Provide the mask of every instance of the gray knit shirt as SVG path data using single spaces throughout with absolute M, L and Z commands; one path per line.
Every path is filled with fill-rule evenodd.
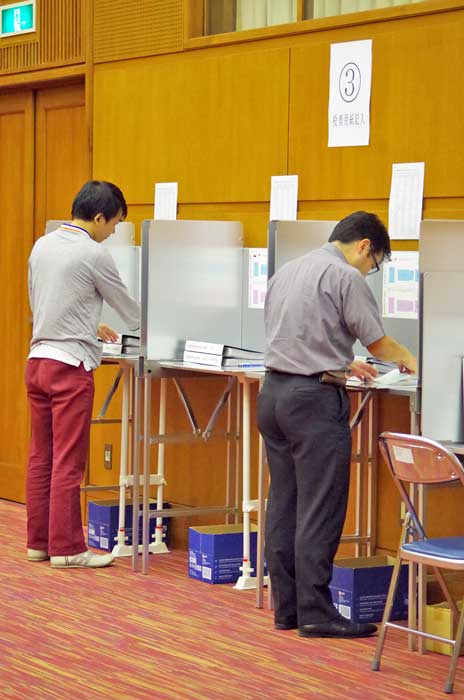
M 130 297 L 108 250 L 93 240 L 84 230 L 63 227 L 38 239 L 33 247 L 29 260 L 29 298 L 33 316 L 33 333 L 31 343 L 31 350 L 41 342 L 58 348 L 83 361 L 87 359 L 92 368 L 96 368 L 101 362 L 101 344 L 97 340 L 97 329 L 100 321 L 103 299 L 115 310 L 132 331 L 140 327 L 140 308 L 138 303 Z

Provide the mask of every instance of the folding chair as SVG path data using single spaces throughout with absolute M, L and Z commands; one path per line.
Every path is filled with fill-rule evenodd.
M 464 469 L 458 459 L 443 446 L 436 442 L 426 438 L 389 432 L 384 432 L 379 439 L 380 450 L 388 465 L 406 507 L 406 514 L 399 547 L 390 585 L 372 666 L 372 670 L 378 671 L 387 628 L 393 628 L 407 633 L 448 643 L 453 647 L 445 689 L 445 693 L 452 693 L 458 658 L 463 640 L 464 624 L 464 600 L 461 614 L 446 585 L 441 570 L 464 570 L 464 537 L 427 538 L 408 492 L 408 485 L 447 484 L 459 482 L 464 486 Z M 399 578 L 400 566 L 404 562 L 432 567 L 457 624 L 456 639 L 446 639 L 420 630 L 391 623 L 390 616 Z

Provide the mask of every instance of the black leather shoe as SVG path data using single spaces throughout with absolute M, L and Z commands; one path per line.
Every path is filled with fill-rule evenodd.
M 297 629 L 298 625 L 296 614 L 295 616 L 284 617 L 276 619 L 274 625 L 276 630 L 286 630 Z
M 341 619 L 337 618 L 334 620 L 320 623 L 300 625 L 298 634 L 302 637 L 319 637 L 346 638 L 365 637 L 370 636 L 377 631 L 377 625 L 370 623 L 354 623 L 346 619 Z

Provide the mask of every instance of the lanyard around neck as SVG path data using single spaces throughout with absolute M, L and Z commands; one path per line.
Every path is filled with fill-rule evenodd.
M 90 233 L 85 229 L 82 227 L 72 224 L 63 224 L 61 228 L 67 230 L 84 232 L 86 234 L 93 240 L 94 240 Z

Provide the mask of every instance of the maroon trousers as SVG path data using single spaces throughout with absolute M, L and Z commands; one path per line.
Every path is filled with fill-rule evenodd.
M 55 360 L 35 358 L 28 360 L 26 368 L 26 385 L 31 411 L 32 430 L 26 488 L 27 520 L 27 548 L 48 551 L 49 556 L 72 555 L 86 551 L 82 525 L 80 498 L 80 486 L 84 473 L 89 445 L 89 438 L 94 392 L 93 372 L 85 370 L 82 364 L 76 367 Z

